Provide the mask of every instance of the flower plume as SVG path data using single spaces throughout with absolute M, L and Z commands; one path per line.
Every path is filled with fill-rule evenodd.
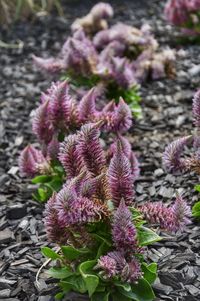
M 180 138 L 174 141 L 167 146 L 163 155 L 163 163 L 166 169 L 170 172 L 174 172 L 184 170 L 186 167 L 184 159 L 182 159 L 180 158 L 185 146 L 188 144 L 192 137 L 191 136 L 187 136 L 187 137 Z
M 117 150 L 112 159 L 111 160 L 108 170 L 108 179 L 111 191 L 112 199 L 115 206 L 118 207 L 120 203 L 121 199 L 124 199 L 126 205 L 131 205 L 133 204 L 134 196 L 134 191 L 133 184 L 134 180 L 131 169 L 131 165 L 129 160 L 125 155 L 122 150 L 122 148 L 119 141 L 118 145 Z

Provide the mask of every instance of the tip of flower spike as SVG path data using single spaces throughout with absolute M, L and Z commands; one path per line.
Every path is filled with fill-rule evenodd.
M 194 125 L 198 128 L 200 128 L 200 88 L 195 94 L 193 100 L 193 104 L 192 109 L 193 113 Z

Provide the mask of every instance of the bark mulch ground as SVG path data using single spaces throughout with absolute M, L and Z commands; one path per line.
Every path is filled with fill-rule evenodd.
M 69 26 L 74 18 L 85 14 L 95 1 L 69 1 L 65 4 L 66 20 L 58 17 L 44 17 L 34 23 L 20 23 L 8 29 L 0 29 L 0 39 L 8 43 L 15 43 L 19 40 L 23 41 L 24 45 L 23 49 L 10 49 L 0 48 L 0 59 L 1 63 L 0 74 L 0 217 L 0 301 L 36 301 L 53 301 L 56 287 L 52 280 L 44 281 L 45 275 L 43 271 L 40 276 L 40 287 L 36 287 L 35 278 L 38 269 L 44 261 L 40 251 L 41 246 L 48 245 L 42 221 L 43 207 L 32 199 L 31 195 L 33 188 L 29 181 L 20 178 L 17 165 L 17 160 L 20 150 L 29 142 L 35 142 L 30 123 L 30 113 L 38 104 L 40 92 L 48 87 L 50 79 L 43 76 L 33 68 L 31 57 L 33 53 L 44 56 L 56 54 L 69 33 Z M 200 85 L 200 45 L 187 45 L 179 46 L 175 43 L 177 32 L 164 22 L 162 2 L 158 0 L 144 1 L 117 0 L 110 2 L 114 7 L 116 13 L 114 21 L 119 20 L 138 26 L 147 21 L 152 26 L 153 30 L 162 47 L 169 46 L 176 48 L 179 54 L 177 61 L 177 77 L 149 83 L 142 87 L 143 109 L 144 118 L 137 122 L 129 137 L 141 163 L 141 176 L 136 185 L 137 201 L 141 202 L 149 199 L 170 202 L 176 190 L 181 191 L 192 205 L 198 198 L 193 188 L 198 182 L 198 178 L 192 174 L 181 176 L 174 176 L 166 174 L 162 167 L 162 153 L 167 143 L 177 137 L 190 134 L 192 130 L 192 119 L 191 110 L 193 93 Z M 154 284 L 157 300 L 166 300 L 198 301 L 200 297 L 200 226 L 194 220 L 185 233 L 174 236 L 166 235 L 163 241 L 154 245 L 148 251 L 148 259 L 158 262 L 159 270 L 159 280 Z M 71 296 L 67 300 L 82 300 Z

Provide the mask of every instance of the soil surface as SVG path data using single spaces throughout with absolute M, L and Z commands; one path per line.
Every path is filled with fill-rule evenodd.
M 0 142 L 0 301 L 36 301 L 53 301 L 57 286 L 50 279 L 43 281 L 47 278 L 43 270 L 40 276 L 40 286 L 36 286 L 35 277 L 38 269 L 44 261 L 40 251 L 41 246 L 48 245 L 42 221 L 43 207 L 32 199 L 33 187 L 28 180 L 20 179 L 17 163 L 17 159 L 21 150 L 27 143 L 36 141 L 31 131 L 30 113 L 38 105 L 40 93 L 48 87 L 51 80 L 40 73 L 33 67 L 31 57 L 33 53 L 44 57 L 57 53 L 69 33 L 69 27 L 74 18 L 86 14 L 95 1 L 66 1 L 64 8 L 66 19 L 54 16 L 42 17 L 34 23 L 20 23 L 8 29 L 0 29 L 0 40 L 10 44 L 16 44 L 20 40 L 25 46 L 21 49 L 0 48 Z M 115 0 L 110 2 L 115 10 L 115 17 L 112 22 L 124 21 L 137 27 L 146 22 L 152 26 L 155 35 L 162 47 L 169 46 L 178 50 L 177 63 L 177 76 L 173 79 L 151 82 L 143 86 L 141 90 L 142 97 L 143 119 L 136 122 L 135 126 L 129 137 L 141 163 L 141 176 L 136 184 L 137 199 L 138 203 L 148 199 L 172 202 L 176 190 L 183 192 L 189 203 L 193 204 L 198 199 L 198 195 L 194 192 L 194 185 L 199 183 L 197 177 L 192 174 L 181 176 L 174 176 L 166 174 L 162 167 L 162 153 L 168 142 L 178 137 L 190 134 L 193 130 L 191 110 L 193 93 L 200 85 L 200 46 L 190 44 L 179 46 L 176 42 L 177 31 L 165 22 L 163 14 L 163 4 L 161 0 L 141 1 Z M 159 270 L 159 279 L 154 286 L 157 300 L 175 301 L 200 301 L 200 225 L 194 220 L 184 233 L 176 236 L 171 236 L 164 234 L 164 240 L 150 248 L 148 252 L 148 259 L 158 262 Z M 69 296 L 68 300 L 82 300 L 77 297 Z

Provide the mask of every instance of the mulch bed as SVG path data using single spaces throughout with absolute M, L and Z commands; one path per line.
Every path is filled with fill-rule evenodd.
M 34 23 L 20 23 L 9 29 L 0 29 L 0 39 L 8 43 L 16 43 L 18 39 L 24 42 L 24 49 L 8 49 L 0 48 L 0 60 L 1 64 L 0 73 L 0 207 L 0 301 L 36 301 L 53 301 L 56 290 L 56 286 L 51 279 L 44 281 L 45 277 L 44 270 L 40 276 L 40 288 L 35 284 L 35 277 L 38 269 L 44 261 L 40 251 L 41 246 L 48 245 L 42 221 L 43 207 L 32 199 L 33 187 L 28 180 L 20 178 L 17 166 L 17 160 L 20 150 L 29 142 L 35 141 L 31 131 L 30 114 L 39 101 L 40 92 L 47 88 L 51 79 L 45 77 L 33 68 L 31 57 L 33 53 L 44 56 L 56 54 L 69 32 L 69 26 L 74 18 L 85 14 L 95 1 L 66 1 L 64 8 L 66 15 L 66 20 L 56 17 L 44 17 Z M 114 21 L 119 20 L 138 26 L 146 22 L 152 25 L 155 35 L 162 46 L 168 45 L 175 48 L 180 52 L 177 61 L 177 77 L 149 83 L 142 87 L 143 109 L 144 118 L 136 123 L 129 137 L 141 163 L 141 178 L 136 182 L 137 201 L 141 202 L 149 199 L 156 200 L 170 201 L 174 195 L 175 190 L 181 191 L 192 205 L 198 198 L 193 188 L 198 182 L 198 178 L 192 174 L 181 176 L 174 176 L 166 174 L 162 167 L 162 153 L 167 143 L 175 138 L 190 134 L 192 130 L 192 119 L 191 110 L 193 93 L 200 85 L 200 45 L 185 45 L 180 47 L 175 44 L 177 32 L 164 21 L 162 1 L 158 0 L 145 1 L 118 0 L 109 2 L 114 6 L 116 16 Z M 200 226 L 194 220 L 184 233 L 176 236 L 171 236 L 164 234 L 164 240 L 152 246 L 148 252 L 148 259 L 158 262 L 159 270 L 159 280 L 154 284 L 157 300 L 196 301 L 200 300 Z M 82 300 L 71 296 L 66 300 Z

